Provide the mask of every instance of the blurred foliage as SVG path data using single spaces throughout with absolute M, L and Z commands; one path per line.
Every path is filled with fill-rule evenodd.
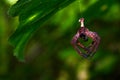
M 20 1 L 16 1 L 18 2 L 12 6 L 9 11 L 9 15 L 14 16 L 18 16 L 19 14 L 19 25 L 15 32 L 14 33 L 10 38 L 9 40 L 14 47 L 15 47 L 14 51 L 14 55 L 21 61 L 24 61 L 24 58 L 23 51 L 25 47 L 25 45 L 31 36 L 36 30 L 37 29 L 38 29 L 43 22 L 44 22 L 59 10 L 66 6 L 75 0 L 18 0 Z
M 41 20 L 38 20 L 39 24 L 31 24 L 34 22 L 30 22 L 31 26 L 28 27 L 31 27 L 40 26 L 35 33 L 28 42 L 26 47 L 25 48 L 23 47 L 25 55 L 26 62 L 22 63 L 17 60 L 13 55 L 14 51 L 13 52 L 14 48 L 9 44 L 8 39 L 17 28 L 17 25 L 19 30 L 21 24 L 22 25 L 26 25 L 20 20 L 20 17 L 14 17 L 16 18 L 11 17 L 7 14 L 11 4 L 15 3 L 14 0 L 0 0 L 0 80 L 118 80 L 120 75 L 120 63 L 119 65 L 120 59 L 120 36 L 119 38 L 120 30 L 120 1 L 118 0 L 77 0 L 67 6 L 65 2 L 65 6 L 61 7 L 64 9 L 61 9 L 55 10 L 56 14 L 52 14 L 47 18 L 46 19 L 42 21 L 46 21 L 41 26 Z M 78 55 L 76 51 L 73 48 L 70 43 L 70 41 L 75 34 L 77 30 L 78 30 L 80 25 L 79 26 L 78 19 L 81 17 L 85 17 L 85 24 L 90 30 L 95 31 L 99 34 L 101 38 L 101 42 L 99 48 L 96 53 L 93 57 L 92 59 L 87 60 Z M 14 14 L 18 13 L 22 15 L 22 10 L 27 12 L 28 11 L 20 6 L 18 7 L 20 8 L 16 8 L 17 12 Z M 47 3 L 45 3 L 44 9 L 48 7 L 48 6 L 53 4 Z M 34 12 L 34 8 L 33 11 L 29 11 L 28 15 L 24 14 L 24 16 L 28 16 Z M 51 7 L 49 7 L 49 8 L 43 11 L 50 13 L 49 12 L 49 11 Z M 33 7 L 38 6 L 37 3 L 35 5 L 31 5 L 29 8 Z M 61 3 L 69 0 L 59 0 Z M 58 5 L 55 7 L 57 9 L 60 4 L 54 3 Z M 30 1 L 34 1 L 32 0 L 27 0 L 24 2 Z M 44 10 L 41 7 L 35 7 L 38 8 Z M 24 7 L 30 5 L 24 5 L 23 3 Z M 21 37 L 18 39 L 20 40 L 23 38 Z M 37 2 L 39 0 L 33 0 Z M 16 44 L 17 42 L 12 41 Z M 53 1 L 58 1 L 56 0 L 51 0 Z M 24 33 L 24 31 L 22 32 L 19 33 Z M 23 1 L 25 0 L 21 0 L 19 1 Z M 40 1 L 44 1 L 46 0 L 42 0 Z

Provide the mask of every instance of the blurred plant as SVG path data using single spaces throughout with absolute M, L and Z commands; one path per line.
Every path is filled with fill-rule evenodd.
M 14 16 L 18 16 L 19 14 L 19 21 L 20 23 L 17 29 L 14 33 L 10 38 L 9 40 L 14 47 L 15 47 L 14 51 L 14 55 L 21 61 L 24 61 L 24 58 L 23 51 L 25 47 L 25 45 L 30 38 L 34 33 L 40 26 L 41 25 L 49 18 L 58 11 L 65 7 L 66 6 L 76 0 L 40 0 L 42 1 L 36 0 L 19 0 L 18 2 L 11 7 L 9 11 L 9 15 Z

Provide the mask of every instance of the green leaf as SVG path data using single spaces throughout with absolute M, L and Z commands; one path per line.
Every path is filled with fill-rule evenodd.
M 65 7 L 71 3 L 75 1 L 76 0 L 19 0 L 18 2 L 11 7 L 9 11 L 9 15 L 14 16 L 12 17 L 17 16 L 19 16 L 19 25 L 15 32 L 12 35 L 9 39 L 10 43 L 14 46 L 15 50 L 14 48 L 14 54 L 20 61 L 24 61 L 24 53 L 23 55 L 25 46 L 26 45 L 28 41 L 37 29 L 47 20 L 58 11 Z

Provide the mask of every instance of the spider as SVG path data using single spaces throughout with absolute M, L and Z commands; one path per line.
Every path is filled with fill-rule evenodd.
M 93 32 L 89 30 L 89 29 L 84 26 L 84 18 L 80 18 L 79 21 L 81 23 L 81 27 L 80 28 L 74 36 L 71 41 L 72 46 L 73 46 L 78 53 L 83 57 L 85 58 L 92 57 L 95 53 L 97 49 L 100 42 L 100 38 L 96 32 Z M 80 42 L 78 39 L 80 38 L 84 40 L 82 41 L 88 41 L 88 38 L 91 38 L 92 40 L 92 44 L 91 42 L 89 46 L 88 44 L 88 47 L 85 46 L 81 43 Z M 81 48 L 86 52 L 83 52 L 79 49 Z

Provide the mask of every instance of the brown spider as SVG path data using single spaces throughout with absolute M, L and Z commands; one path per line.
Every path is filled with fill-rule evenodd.
M 84 18 L 80 18 L 79 21 L 81 23 L 81 27 L 80 28 L 72 39 L 71 42 L 71 43 L 75 49 L 82 57 L 87 58 L 93 56 L 97 49 L 100 42 L 100 38 L 96 32 L 89 31 L 89 29 L 85 28 L 84 25 Z M 84 40 L 84 41 L 88 41 L 88 37 L 92 39 L 92 43 L 87 47 L 80 43 L 78 39 L 80 38 Z M 80 51 L 79 47 L 83 49 L 86 53 L 81 52 L 81 49 Z

